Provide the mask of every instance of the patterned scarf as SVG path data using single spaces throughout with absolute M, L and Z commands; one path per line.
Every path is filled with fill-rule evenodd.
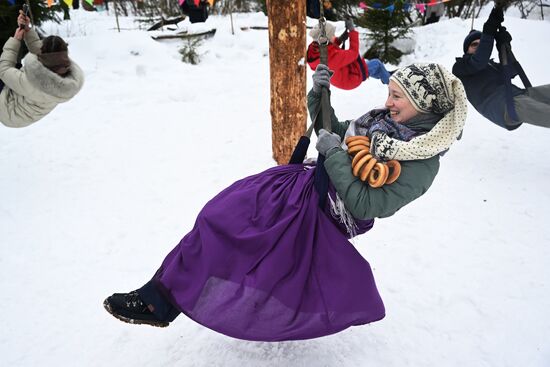
M 360 135 L 372 137 L 375 132 L 382 132 L 392 138 L 398 139 L 402 141 L 409 141 L 419 133 L 411 129 L 405 124 L 396 123 L 390 116 L 390 113 L 388 109 L 373 109 L 353 122 L 355 125 L 355 131 L 356 135 Z

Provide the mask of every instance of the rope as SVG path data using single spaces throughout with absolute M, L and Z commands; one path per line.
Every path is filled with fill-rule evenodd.
M 532 85 L 519 62 L 516 59 L 512 51 L 510 43 L 509 42 L 501 44 L 498 48 L 499 59 L 503 68 L 503 72 L 505 91 L 506 108 L 509 116 L 513 121 L 518 122 L 520 120 L 515 109 L 511 81 L 516 71 L 519 76 L 525 88 L 531 87 Z M 498 32 L 505 32 L 506 28 L 501 26 Z
M 322 93 L 320 107 L 315 113 L 311 123 L 307 129 L 305 134 L 299 140 L 289 160 L 289 164 L 300 164 L 304 161 L 310 141 L 310 138 L 314 130 L 314 127 L 319 118 L 319 115 L 322 111 L 323 128 L 331 132 L 330 115 L 330 102 L 327 88 L 323 88 Z M 318 169 L 316 170 L 315 185 L 316 189 L 319 194 L 319 205 L 324 208 L 328 187 L 328 176 L 324 168 L 324 156 L 319 155 L 317 162 Z M 319 27 L 320 29 L 319 46 L 320 50 L 320 63 L 327 65 L 328 59 L 328 53 L 327 48 L 329 41 L 326 35 L 326 21 L 324 17 L 324 8 L 322 0 L 319 1 L 320 7 Z
M 311 137 L 312 133 L 320 114 L 322 115 L 322 123 L 323 129 L 331 132 L 330 112 L 331 108 L 328 89 L 322 87 L 322 91 L 320 109 L 315 114 L 311 124 L 307 130 L 305 136 Z M 323 0 L 319 0 L 320 6 L 320 12 L 319 25 L 320 33 L 318 41 L 320 53 L 320 64 L 328 65 L 328 45 L 330 41 L 326 34 L 326 20 L 324 16 Z
M 30 17 L 31 23 L 34 27 L 34 20 L 30 4 L 29 0 L 25 0 L 25 4 L 23 5 L 23 9 L 24 13 Z
M 326 34 L 326 20 L 324 17 L 324 9 L 323 0 L 319 0 L 320 4 L 320 16 L 319 20 L 320 34 L 319 40 L 320 54 L 320 63 L 328 66 L 328 45 L 330 41 Z M 328 90 L 326 88 L 322 88 L 321 104 L 322 124 L 323 128 L 331 133 L 330 110 L 330 102 Z
M 319 154 L 318 156 L 315 174 L 314 186 L 319 196 L 319 207 L 324 208 L 325 207 L 328 194 L 329 178 L 324 166 L 325 158 L 323 155 Z M 319 20 L 320 34 L 319 42 L 320 52 L 320 64 L 328 65 L 328 49 L 329 40 L 326 35 L 326 20 L 324 17 L 324 7 L 323 0 L 319 0 L 320 6 L 320 16 Z M 321 91 L 321 106 L 322 124 L 323 128 L 329 132 L 331 132 L 331 123 L 330 119 L 331 109 L 329 94 L 328 89 L 323 87 Z M 314 124 L 317 119 L 318 114 L 313 122 Z

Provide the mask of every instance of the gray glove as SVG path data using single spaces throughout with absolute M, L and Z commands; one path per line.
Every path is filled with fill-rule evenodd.
M 316 148 L 319 153 L 327 157 L 328 152 L 333 149 L 341 146 L 341 139 L 339 135 L 335 133 L 331 133 L 323 129 L 319 131 L 318 141 L 317 139 Z
M 329 89 L 330 87 L 330 79 L 333 73 L 327 66 L 323 64 L 319 64 L 316 69 L 312 77 L 313 81 L 313 86 L 312 88 L 315 93 L 320 93 L 323 87 Z
M 352 19 L 346 19 L 345 22 L 345 27 L 349 33 L 355 29 L 355 27 Z

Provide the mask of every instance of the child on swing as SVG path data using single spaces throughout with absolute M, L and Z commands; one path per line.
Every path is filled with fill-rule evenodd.
M 41 119 L 54 109 L 58 104 L 68 101 L 78 93 L 82 87 L 84 80 L 84 73 L 77 64 L 68 57 L 68 47 L 64 40 L 57 36 L 50 36 L 41 41 L 34 28 L 30 28 L 30 19 L 21 10 L 18 19 L 19 26 L 12 37 L 5 43 L 0 59 L 0 122 L 9 127 L 25 127 Z M 23 60 L 23 66 L 20 70 L 16 67 L 18 54 L 23 40 L 30 52 Z
M 359 53 L 359 36 L 352 21 L 346 20 L 346 29 L 349 33 L 349 40 L 350 44 L 347 50 L 340 47 L 341 39 L 335 36 L 335 27 L 331 24 L 327 22 L 325 26 L 326 35 L 329 41 L 328 50 L 328 66 L 334 73 L 330 81 L 332 85 L 340 89 L 349 90 L 356 88 L 364 81 L 370 77 L 381 80 L 382 84 L 388 84 L 390 75 L 381 61 L 377 59 L 373 59 L 367 60 L 362 58 Z M 318 24 L 309 32 L 314 41 L 308 46 L 307 53 L 307 62 L 311 69 L 315 70 L 320 61 L 319 42 L 321 31 Z

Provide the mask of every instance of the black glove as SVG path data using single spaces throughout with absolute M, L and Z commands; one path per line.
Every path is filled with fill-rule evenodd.
M 504 19 L 502 8 L 493 8 L 488 19 L 485 23 L 483 27 L 483 33 L 490 35 L 494 37 L 496 35 L 497 31 Z
M 499 24 L 500 25 L 504 20 L 504 16 L 502 7 L 496 7 L 494 8 L 493 8 L 489 16 L 488 20 L 492 20 L 491 21 Z
M 512 37 L 505 27 L 501 27 L 495 36 L 495 38 L 497 47 L 500 51 L 501 46 L 505 44 L 509 44 L 512 40 Z
M 337 43 L 339 45 L 346 41 L 349 37 L 349 33 L 348 31 L 344 31 L 338 38 Z
M 352 19 L 348 19 L 346 20 L 345 21 L 345 27 L 348 32 L 354 31 L 355 27 Z

